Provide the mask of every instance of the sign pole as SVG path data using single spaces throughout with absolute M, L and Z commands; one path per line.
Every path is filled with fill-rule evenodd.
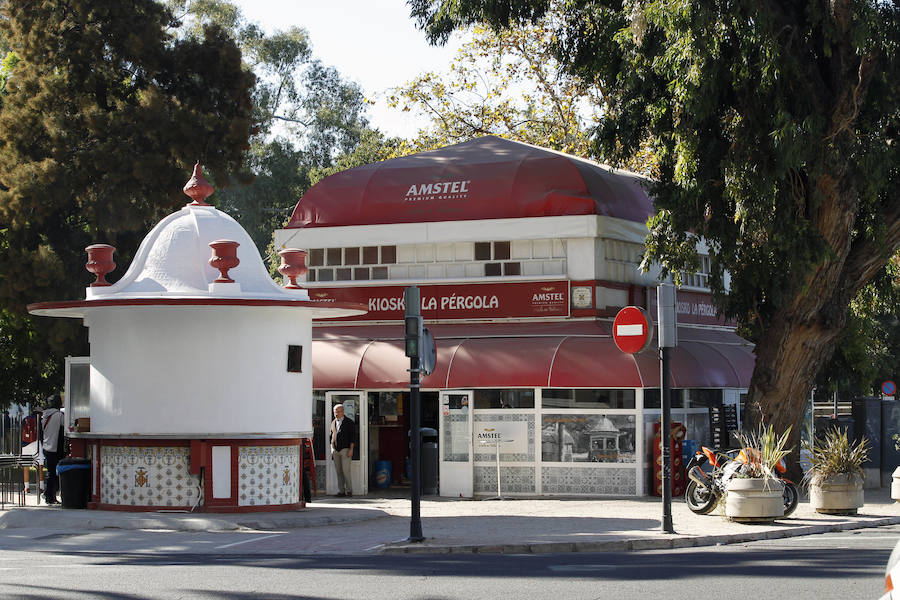
M 408 542 L 420 542 L 424 540 L 420 514 L 421 476 L 420 394 L 420 350 L 417 339 L 415 353 L 407 349 L 407 355 L 414 354 L 410 359 L 410 421 L 411 465 L 411 511 L 410 532 Z M 419 289 L 415 286 L 405 289 L 406 321 L 415 317 L 421 325 L 420 302 Z M 411 333 L 407 329 L 407 337 Z
M 675 289 L 673 285 L 662 283 L 657 287 L 659 335 L 662 421 L 661 426 L 661 455 L 663 463 L 662 476 L 662 497 L 663 503 L 662 532 L 675 534 L 672 518 L 672 497 L 671 410 L 670 361 L 670 349 L 676 345 L 675 308 Z

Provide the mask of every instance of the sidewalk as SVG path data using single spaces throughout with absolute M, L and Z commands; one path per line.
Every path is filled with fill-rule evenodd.
M 0 510 L 0 529 L 25 528 L 52 530 L 149 529 L 153 530 L 253 532 L 323 528 L 309 531 L 309 553 L 318 552 L 314 540 L 327 538 L 332 544 L 338 534 L 347 553 L 539 553 L 621 551 L 706 546 L 900 524 L 900 504 L 891 502 L 888 489 L 866 490 L 866 504 L 856 516 L 819 515 L 803 500 L 793 516 L 766 525 L 746 525 L 730 522 L 716 512 L 706 516 L 692 514 L 680 498 L 673 502 L 674 535 L 660 532 L 661 503 L 658 498 L 460 500 L 426 497 L 421 502 L 422 531 L 426 539 L 421 544 L 402 541 L 409 533 L 410 505 L 409 498 L 356 497 L 349 499 L 319 497 L 305 509 L 283 513 L 222 514 L 170 512 L 130 513 L 114 511 L 73 510 L 35 505 Z

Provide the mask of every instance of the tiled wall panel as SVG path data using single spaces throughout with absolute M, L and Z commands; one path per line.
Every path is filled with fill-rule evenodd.
M 130 506 L 194 506 L 199 497 L 200 476 L 189 474 L 189 447 L 150 447 L 104 446 L 100 449 L 101 461 L 101 503 Z
M 299 471 L 300 463 L 300 446 L 243 446 L 239 448 L 238 467 L 238 506 L 253 506 L 291 504 L 299 501 L 300 493 Z
M 563 466 L 543 466 L 541 470 L 541 481 L 543 494 L 632 496 L 637 493 L 636 471 L 633 467 L 629 468 L 568 467 Z

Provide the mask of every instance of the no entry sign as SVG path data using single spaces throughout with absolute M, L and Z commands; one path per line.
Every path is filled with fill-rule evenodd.
M 620 310 L 616 316 L 613 325 L 613 338 L 618 348 L 625 353 L 633 354 L 641 352 L 649 346 L 653 336 L 653 321 L 644 309 L 633 306 L 629 306 Z

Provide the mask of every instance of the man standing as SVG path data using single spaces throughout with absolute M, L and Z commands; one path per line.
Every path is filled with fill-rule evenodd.
M 351 463 L 355 445 L 356 430 L 355 422 L 344 414 L 344 408 L 341 403 L 333 407 L 334 418 L 331 425 L 331 442 L 332 456 L 336 471 L 339 490 L 338 497 L 352 496 Z
M 58 462 L 63 456 L 65 441 L 62 431 L 63 423 L 63 414 L 60 410 L 62 403 L 59 394 L 52 394 L 47 400 L 49 407 L 43 413 L 42 419 L 44 466 L 47 471 L 47 483 L 45 491 L 45 500 L 48 505 L 59 503 L 56 497 L 59 487 L 59 478 L 56 470 Z

